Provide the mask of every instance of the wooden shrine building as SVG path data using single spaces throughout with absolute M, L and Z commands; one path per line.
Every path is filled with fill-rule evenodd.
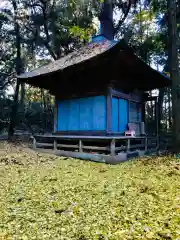
M 130 127 L 134 126 L 136 136 L 133 138 L 147 141 L 146 130 L 143 125 L 144 121 L 144 104 L 148 99 L 146 92 L 155 89 L 163 88 L 172 84 L 168 78 L 152 68 L 139 58 L 127 44 L 122 40 L 117 42 L 113 40 L 109 40 L 103 36 L 100 35 L 93 38 L 92 42 L 78 50 L 62 58 L 47 65 L 30 72 L 17 76 L 21 81 L 40 88 L 48 89 L 51 94 L 55 95 L 56 101 L 55 113 L 54 132 L 49 138 L 53 139 L 55 150 L 59 146 L 59 154 L 65 156 L 70 156 L 79 158 L 96 160 L 92 152 L 96 152 L 96 149 L 106 152 L 110 151 L 110 157 L 114 156 L 114 161 L 118 160 L 118 151 L 125 149 L 120 143 L 116 149 L 115 141 L 127 139 L 128 143 L 126 147 L 130 149 L 129 140 L 132 136 L 126 137 L 125 133 Z M 82 145 L 82 141 L 90 140 L 91 139 L 91 147 Z M 92 141 L 104 141 L 98 148 L 93 145 Z M 70 151 L 65 151 L 68 145 L 60 142 L 68 140 Z M 104 144 L 105 140 L 110 141 L 110 145 Z M 78 144 L 71 144 L 74 140 L 78 140 Z M 88 153 L 84 153 L 85 148 Z M 109 160 L 103 160 L 102 161 L 109 162 Z M 46 146 L 50 146 L 49 142 Z M 100 156 L 100 159 L 105 159 Z

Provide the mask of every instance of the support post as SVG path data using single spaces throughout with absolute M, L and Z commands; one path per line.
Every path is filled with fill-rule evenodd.
M 131 151 L 130 150 L 130 139 L 128 137 L 127 142 L 127 152 Z
M 54 132 L 57 132 L 57 122 L 58 118 L 57 120 L 58 116 L 58 108 L 57 99 L 55 98 L 54 112 Z
M 112 139 L 110 143 L 110 152 L 112 156 L 115 156 L 116 144 L 115 139 Z
M 145 141 L 145 151 L 147 151 L 148 140 L 146 136 Z
M 33 148 L 36 149 L 36 140 L 34 136 L 33 139 Z
M 146 118 L 145 114 L 146 110 L 145 111 L 146 106 L 146 102 L 142 102 L 142 108 L 141 106 L 142 112 L 142 122 L 146 123 Z
M 82 140 L 79 140 L 79 152 L 83 152 L 83 144 Z
M 53 145 L 54 151 L 57 151 L 57 141 L 58 140 L 54 139 L 54 144 Z

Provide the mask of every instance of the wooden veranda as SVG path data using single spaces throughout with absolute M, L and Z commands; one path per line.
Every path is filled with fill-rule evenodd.
M 141 156 L 157 150 L 159 147 L 158 139 L 156 137 L 138 136 L 140 137 L 122 136 L 94 136 L 60 135 L 35 135 L 33 138 L 33 148 L 39 151 L 55 154 L 59 156 L 70 157 L 98 162 L 101 162 L 111 164 L 116 164 L 125 161 L 129 158 Z

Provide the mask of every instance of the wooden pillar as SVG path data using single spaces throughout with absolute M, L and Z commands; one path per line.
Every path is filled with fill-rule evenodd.
M 142 109 L 141 107 L 142 111 L 141 110 L 142 114 L 142 122 L 146 123 L 144 122 L 146 122 L 145 110 L 146 102 L 142 102 Z
M 82 140 L 79 140 L 79 152 L 83 152 L 83 144 Z
M 57 132 L 57 124 L 58 118 L 57 120 L 58 116 L 58 108 L 57 99 L 55 98 L 54 112 L 54 132 Z
M 34 136 L 33 139 L 33 148 L 36 149 L 36 140 Z
M 130 151 L 130 139 L 128 137 L 127 142 L 127 152 Z
M 58 140 L 54 139 L 53 150 L 56 151 L 57 151 L 57 141 Z
M 145 151 L 147 151 L 148 147 L 148 140 L 146 136 L 145 141 Z
M 115 139 L 112 139 L 110 143 L 110 152 L 113 157 L 116 153 L 115 149 L 116 151 L 116 144 Z

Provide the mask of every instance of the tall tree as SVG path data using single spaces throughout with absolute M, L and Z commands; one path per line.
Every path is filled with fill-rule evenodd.
M 175 152 L 180 152 L 180 79 L 179 74 L 178 57 L 177 40 L 178 42 L 177 27 L 177 1 L 175 0 L 168 0 L 168 22 L 169 42 L 169 64 L 170 74 L 172 81 L 172 99 L 173 119 L 173 147 Z
M 20 27 L 18 21 L 18 14 L 17 16 L 18 10 L 17 2 L 16 0 L 12 0 L 12 4 L 14 13 L 14 25 L 16 40 L 16 73 L 18 76 L 21 72 L 22 67 L 21 56 L 21 44 L 20 31 Z M 18 106 L 18 98 L 19 94 L 20 82 L 18 78 L 16 82 L 16 87 L 14 97 L 14 102 L 12 108 L 10 121 L 8 134 L 10 139 L 11 136 L 12 137 L 14 133 L 14 129 L 15 125 Z

